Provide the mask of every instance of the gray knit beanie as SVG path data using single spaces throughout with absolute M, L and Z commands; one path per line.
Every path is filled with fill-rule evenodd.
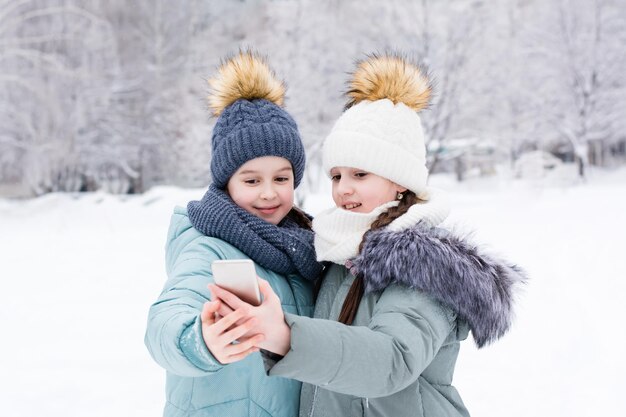
M 209 103 L 214 115 L 219 116 L 212 134 L 212 149 L 211 172 L 214 184 L 221 189 L 225 188 L 230 178 L 240 166 L 252 159 L 265 156 L 276 156 L 285 158 L 291 162 L 294 174 L 294 186 L 298 186 L 304 173 L 305 161 L 304 148 L 295 121 L 282 107 L 285 91 L 284 84 L 276 78 L 274 73 L 260 56 L 248 51 L 239 54 L 223 63 L 215 77 L 209 80 L 212 91 L 209 97 Z

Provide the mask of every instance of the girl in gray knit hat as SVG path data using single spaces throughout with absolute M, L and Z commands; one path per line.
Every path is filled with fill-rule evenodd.
M 208 101 L 218 119 L 213 130 L 211 170 L 213 181 L 202 200 L 190 202 L 186 208 L 176 208 L 171 219 L 166 246 L 166 265 L 168 278 L 161 294 L 150 308 L 145 343 L 154 360 L 167 371 L 165 416 L 261 416 L 292 417 L 297 415 L 301 383 L 292 379 L 270 378 L 265 374 L 258 345 L 266 336 L 248 332 L 255 320 L 243 320 L 241 312 L 226 312 L 219 320 L 220 301 L 211 299 L 207 285 L 213 282 L 212 261 L 226 259 L 253 259 L 265 292 L 271 287 L 277 307 L 289 314 L 311 316 L 313 309 L 312 283 L 321 273 L 321 266 L 315 259 L 310 218 L 294 207 L 294 191 L 303 177 L 305 160 L 303 147 L 295 121 L 282 107 L 285 89 L 262 59 L 251 52 L 242 52 L 222 65 L 216 76 L 209 81 L 212 91 Z M 229 326 L 238 322 L 238 330 L 230 331 Z
M 431 94 L 431 84 L 421 68 L 396 55 L 370 56 L 359 64 L 351 83 L 350 102 L 324 143 L 323 164 L 332 181 L 332 194 L 336 207 L 319 214 L 313 222 L 317 260 L 333 262 L 322 279 L 313 319 L 282 312 L 275 296 L 270 294 L 258 308 L 248 305 L 227 291 L 214 287 L 215 294 L 232 308 L 245 309 L 247 318 L 261 318 L 254 330 L 267 336 L 259 345 L 274 353 L 265 357 L 269 375 L 295 379 L 303 382 L 299 416 L 387 416 L 391 417 L 436 416 L 469 416 L 468 412 L 452 382 L 455 365 L 461 343 L 471 331 L 479 348 L 501 337 L 510 327 L 515 290 L 526 278 L 518 267 L 483 253 L 475 246 L 438 226 L 448 214 L 448 204 L 442 192 L 427 187 L 424 138 L 418 112 L 428 105 Z

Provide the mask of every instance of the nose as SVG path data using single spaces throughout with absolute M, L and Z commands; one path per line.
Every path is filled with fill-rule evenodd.
M 349 179 L 344 179 L 344 177 L 342 177 L 336 182 L 335 183 L 336 191 L 339 195 L 344 196 L 353 194 L 354 190 L 354 189 Z
M 260 194 L 260 198 L 266 200 L 270 200 L 274 199 L 277 195 L 277 193 L 275 189 L 274 188 L 273 183 L 268 183 L 264 184 Z

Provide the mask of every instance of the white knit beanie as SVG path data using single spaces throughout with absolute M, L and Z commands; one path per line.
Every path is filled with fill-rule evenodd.
M 417 112 L 427 107 L 432 93 L 432 87 L 422 68 L 409 62 L 405 58 L 395 55 L 371 56 L 359 63 L 350 83 L 348 110 L 338 119 L 323 146 L 323 168 L 328 174 L 333 167 L 345 166 L 362 169 L 390 180 L 420 195 L 426 191 L 428 171 L 426 167 L 426 151 L 422 124 Z

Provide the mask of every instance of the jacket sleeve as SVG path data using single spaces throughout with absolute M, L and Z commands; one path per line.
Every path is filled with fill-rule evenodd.
M 181 376 L 192 377 L 203 376 L 220 370 L 224 366 L 216 360 L 207 348 L 202 335 L 200 313 L 205 302 L 209 301 L 211 295 L 206 285 L 213 281 L 211 270 L 211 262 L 220 257 L 206 237 L 200 236 L 188 243 L 177 255 L 176 259 L 168 260 L 168 279 L 160 296 L 150 309 L 145 337 L 145 343 L 151 355 L 158 364 L 170 372 Z
M 403 389 L 415 381 L 432 360 L 454 326 L 454 314 L 421 292 L 391 285 L 382 294 L 373 311 L 369 326 L 349 326 L 335 321 L 286 315 L 286 320 L 291 329 L 291 347 L 286 356 L 272 367 L 268 374 L 290 378 L 320 386 L 328 390 L 356 396 L 373 398 L 390 395 Z

